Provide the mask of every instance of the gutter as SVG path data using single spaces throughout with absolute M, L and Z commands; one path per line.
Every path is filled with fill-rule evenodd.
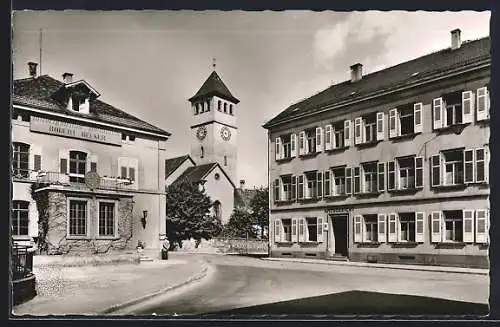
M 410 85 L 404 86 L 387 91 L 365 96 L 360 98 L 356 100 L 346 100 L 345 102 L 328 106 L 328 105 L 321 110 L 303 114 L 298 116 L 287 119 L 271 124 L 266 123 L 262 125 L 263 128 L 268 129 L 307 117 L 326 112 L 330 110 L 345 107 L 354 104 L 377 98 L 387 95 L 410 89 L 444 79 L 456 76 L 461 74 L 478 70 L 491 66 L 491 59 L 484 60 L 484 62 L 465 70 L 453 71 L 444 75 L 420 81 Z

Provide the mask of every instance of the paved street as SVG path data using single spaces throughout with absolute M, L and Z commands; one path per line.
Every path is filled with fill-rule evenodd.
M 276 262 L 257 259 L 233 256 L 201 255 L 214 268 L 206 278 L 187 287 L 144 302 L 117 313 L 148 314 L 195 314 L 210 313 L 263 304 L 357 290 L 362 291 L 412 295 L 483 304 L 488 303 L 489 283 L 489 276 L 436 272 L 395 270 L 389 269 L 322 265 L 292 262 Z M 200 256 L 186 255 L 186 260 L 192 260 Z M 378 304 L 374 299 L 373 307 L 377 308 Z M 333 307 L 331 311 L 326 313 L 336 313 Z M 389 301 L 399 301 L 393 298 Z

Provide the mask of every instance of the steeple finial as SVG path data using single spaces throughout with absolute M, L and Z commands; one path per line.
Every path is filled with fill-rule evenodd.
M 216 68 L 216 58 L 213 58 L 213 63 L 212 65 L 213 67 L 214 72 Z

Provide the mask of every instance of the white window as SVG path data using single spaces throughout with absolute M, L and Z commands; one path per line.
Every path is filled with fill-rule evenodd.
M 373 163 L 366 163 L 362 164 L 361 168 L 362 176 L 363 174 L 361 185 L 362 193 L 376 193 L 378 192 L 377 183 L 377 163 L 375 162 Z
M 274 200 L 275 202 L 280 201 L 281 196 L 280 195 L 280 188 L 281 190 L 280 183 L 280 179 L 275 179 L 274 182 Z
M 362 242 L 363 218 L 363 216 L 361 215 L 355 215 L 354 218 L 354 242 L 357 243 Z
M 416 231 L 415 226 L 416 221 L 414 211 L 409 213 L 399 213 L 398 236 L 398 242 L 415 242 Z
M 138 160 L 134 158 L 131 158 L 122 157 L 118 158 L 118 168 L 119 166 L 118 176 L 123 180 L 128 180 L 128 183 L 134 184 L 137 188 L 138 186 Z
M 281 138 L 279 137 L 275 139 L 275 159 L 278 160 L 282 159 L 282 151 Z
M 331 181 L 332 173 L 330 170 L 326 170 L 323 175 L 324 177 L 324 191 L 323 193 L 325 197 L 331 196 L 332 192 L 332 186 Z
M 281 181 L 281 193 L 280 197 L 282 201 L 291 201 L 292 199 L 292 176 L 290 175 L 285 175 L 280 177 Z
M 306 241 L 311 242 L 318 242 L 318 234 L 323 232 L 322 231 L 322 226 L 318 224 L 318 219 L 315 217 L 308 217 L 304 220 L 306 220 L 306 226 L 307 224 L 306 233 Z
M 463 242 L 469 243 L 473 243 L 474 241 L 474 210 L 463 210 Z
M 363 242 L 377 242 L 378 240 L 378 225 L 377 216 L 376 214 L 373 214 L 369 215 L 363 215 L 364 229 L 363 238 Z
M 30 159 L 29 161 L 30 155 L 30 146 L 31 145 L 17 142 L 13 142 L 13 155 L 12 160 L 13 176 L 20 178 L 28 178 L 30 174 Z
M 317 189 L 316 193 L 318 198 L 321 198 L 323 195 L 323 172 L 321 171 L 317 171 Z
M 433 115 L 433 129 L 435 130 L 439 129 L 443 127 L 443 106 L 443 100 L 441 97 L 433 100 L 433 111 L 432 109 Z
M 293 201 L 297 199 L 297 177 L 295 176 L 291 176 L 291 200 Z
M 415 229 L 416 229 L 415 234 L 415 240 L 417 243 L 421 243 L 425 242 L 425 225 L 425 212 L 416 212 L 415 215 L 416 226 Z
M 304 175 L 299 175 L 298 178 L 298 182 L 297 191 L 298 199 L 303 199 L 304 197 Z
M 283 242 L 292 242 L 292 220 L 290 219 L 281 219 L 282 225 L 282 230 L 283 234 L 281 240 Z
M 379 137 L 383 137 L 383 119 L 381 121 L 380 118 L 379 113 L 372 113 L 355 119 L 355 144 L 359 144 L 370 143 L 377 141 Z M 382 131 L 378 133 L 379 127 L 382 129 Z M 382 124 L 378 126 L 380 121 Z
M 354 179 L 353 185 L 354 183 L 353 189 L 353 193 L 356 194 L 360 193 L 361 191 L 361 167 L 354 167 L 353 170 Z
M 332 125 L 326 125 L 325 128 L 325 135 L 324 142 L 325 150 L 330 150 L 334 147 L 333 144 L 334 137 L 333 136 L 333 129 Z
M 275 143 L 275 150 L 276 160 L 284 159 L 288 159 L 292 157 L 292 135 L 288 134 L 289 135 L 283 135 L 280 137 L 276 138 Z
M 462 92 L 456 92 L 443 96 L 444 106 L 445 110 L 443 110 L 443 116 L 444 120 L 443 123 L 443 127 L 446 127 L 462 123 L 463 116 L 462 105 Z
M 422 113 L 423 103 L 408 103 L 397 107 L 399 108 L 394 108 L 389 111 L 389 137 L 392 138 L 407 135 L 411 135 L 417 133 L 421 133 L 423 130 L 423 124 Z
M 446 242 L 463 242 L 463 214 L 462 210 L 450 210 L 448 211 L 443 211 L 444 221 L 444 226 L 443 230 L 444 232 L 444 236 L 443 240 Z
M 298 220 L 297 218 L 293 218 L 292 221 L 292 225 L 291 230 L 292 228 L 291 235 L 291 241 L 293 242 L 297 242 L 298 240 L 297 226 Z
M 315 171 L 309 171 L 311 172 L 307 172 L 304 174 L 305 178 L 305 198 L 307 199 L 316 198 L 318 194 L 317 193 L 317 172 Z
M 301 242 L 305 242 L 306 240 L 306 229 L 305 224 L 306 222 L 304 218 L 298 218 L 298 241 Z
M 397 235 L 398 227 L 397 229 L 398 219 L 398 215 L 395 213 L 392 213 L 388 214 L 388 242 L 397 242 L 398 238 L 398 233 Z
M 303 155 L 307 153 L 306 148 L 306 135 L 304 131 L 301 131 L 299 134 L 299 155 Z
M 446 151 L 442 153 L 444 169 L 443 174 L 443 185 L 458 185 L 464 183 L 464 156 L 463 150 L 453 150 L 451 151 Z
M 346 167 L 345 170 L 345 194 L 352 194 L 352 168 L 350 167 Z
M 378 180 L 377 185 L 378 183 L 378 190 L 379 192 L 383 192 L 385 189 L 386 180 L 385 177 L 385 170 L 386 164 L 383 162 L 377 164 Z
M 87 207 L 87 200 L 73 199 L 69 199 L 68 229 L 68 236 L 87 237 L 87 220 L 88 216 Z
M 489 210 L 481 209 L 477 209 L 475 213 L 476 219 L 475 231 L 475 235 L 476 243 L 488 243 L 489 226 L 488 211 Z
M 344 137 L 344 146 L 347 147 L 351 145 L 351 121 L 349 120 L 345 120 L 344 123 L 344 131 L 343 129 Z M 337 148 L 341 148 L 338 144 L 337 147 Z
M 397 188 L 402 190 L 407 189 L 411 189 L 415 188 L 415 161 L 413 157 L 408 157 L 404 158 L 397 158 L 398 176 L 398 181 L 396 182 Z
M 382 213 L 380 213 L 379 215 L 378 213 L 377 220 L 378 224 L 377 231 L 378 232 L 377 241 L 381 243 L 385 243 L 387 240 L 387 236 L 386 229 L 387 231 L 386 224 L 386 214 Z
M 114 237 L 117 233 L 117 228 L 116 224 L 117 222 L 116 217 L 116 212 L 117 206 L 115 202 L 99 201 L 99 206 L 98 229 L 98 235 L 102 237 Z
M 313 130 L 309 130 L 305 131 L 305 133 L 306 141 L 305 139 L 306 150 L 305 154 L 312 154 L 317 152 L 316 147 L 317 144 L 316 137 L 317 134 L 316 129 L 311 129 Z
M 13 235 L 18 236 L 28 236 L 29 220 L 29 201 L 24 201 L 12 200 L 12 216 L 11 220 L 12 226 L 12 231 Z
M 479 183 L 480 182 L 487 182 L 488 180 L 488 164 L 486 160 L 487 156 L 488 153 L 487 148 L 477 148 L 479 149 L 475 149 L 475 181 Z
M 290 139 L 290 156 L 292 157 L 296 157 L 297 155 L 297 135 L 295 134 L 291 134 Z
M 85 183 L 85 175 L 87 171 L 87 153 L 79 151 L 69 151 L 69 170 L 70 182 L 79 183 Z M 61 164 L 62 167 L 62 161 Z
M 333 183 L 332 187 L 333 195 L 337 196 L 346 194 L 346 187 L 347 183 L 346 178 L 346 169 L 347 168 L 343 167 L 332 168 L 332 177 Z M 351 180 L 349 176 L 349 185 L 351 182 Z M 349 189 L 350 191 L 350 186 Z
M 282 240 L 281 221 L 280 219 L 276 219 L 274 222 L 274 235 L 275 243 L 281 242 Z
M 351 121 L 348 121 L 344 122 L 339 122 L 334 124 L 333 127 L 333 133 L 332 148 L 335 149 L 339 149 L 343 148 L 348 145 L 346 142 L 347 134 L 345 134 L 349 132 L 349 127 L 347 126 L 346 128 L 346 122 L 350 122 Z
M 387 163 L 387 188 L 389 191 L 392 190 L 396 189 L 396 163 L 395 161 L 391 161 Z
M 462 122 L 465 123 L 472 123 L 473 119 L 474 107 L 474 96 L 472 92 L 473 91 L 466 91 L 462 92 Z
M 316 130 L 316 152 L 320 152 L 323 151 L 324 138 L 323 129 L 322 127 L 317 127 Z
M 476 117 L 477 121 L 480 121 L 489 119 L 490 101 L 489 92 L 487 87 L 482 87 L 478 89 L 477 90 L 477 96 Z

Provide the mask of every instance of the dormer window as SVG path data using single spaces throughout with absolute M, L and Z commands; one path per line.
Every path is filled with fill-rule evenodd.
M 75 82 L 68 78 L 73 74 L 64 73 L 66 74 L 62 76 L 65 78 L 65 92 L 68 96 L 67 109 L 72 111 L 81 113 L 86 114 L 90 114 L 90 100 L 95 99 L 101 95 L 86 82 L 82 80 Z

